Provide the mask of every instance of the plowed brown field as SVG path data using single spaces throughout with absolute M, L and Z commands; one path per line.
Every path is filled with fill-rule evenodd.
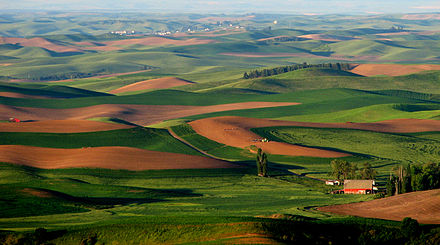
M 123 48 L 119 46 L 135 45 L 154 46 L 164 46 L 169 45 L 180 46 L 195 45 L 206 44 L 216 42 L 215 40 L 201 39 L 195 38 L 179 40 L 162 37 L 146 37 L 144 38 L 137 38 L 121 40 L 110 41 L 102 42 L 97 44 L 93 44 L 94 46 L 83 47 L 84 49 L 93 50 L 108 51 L 121 49 Z
M 191 82 L 174 77 L 164 77 L 162 78 L 154 79 L 143 81 L 138 82 L 110 91 L 109 93 L 117 94 L 119 93 L 137 91 L 151 89 L 164 89 L 185 85 L 193 83 Z
M 22 46 L 31 47 L 38 47 L 57 52 L 82 52 L 82 50 L 76 47 L 70 46 L 65 46 L 53 43 L 44 38 L 38 37 L 28 39 L 24 38 L 1 37 L 0 37 L 0 44 L 18 44 Z
M 425 65 L 411 65 L 389 64 L 360 64 L 350 71 L 353 73 L 358 74 L 364 76 L 385 75 L 392 76 L 398 76 L 410 74 L 424 71 L 433 70 L 440 70 L 440 65 L 433 65 L 429 64 Z
M 113 123 L 109 123 L 93 121 L 85 120 L 49 120 L 47 121 L 26 122 L 12 123 L 6 122 L 0 123 L 0 132 L 36 132 L 59 133 L 73 133 L 88 132 L 103 131 L 120 129 L 124 129 L 134 127 L 127 125 Z
M 75 149 L 61 149 L 14 145 L 2 145 L 0 148 L 0 162 L 5 162 L 47 169 L 76 168 L 95 168 L 118 169 L 135 170 L 176 169 L 222 168 L 232 168 L 239 166 L 227 162 L 200 156 L 187 155 L 183 154 L 159 152 L 127 147 L 98 147 Z
M 309 34 L 305 35 L 297 36 L 300 38 L 304 38 L 308 39 L 325 41 L 332 42 L 337 42 L 341 41 L 352 40 L 357 39 L 355 38 L 349 37 L 337 36 L 321 34 Z
M 140 125 L 149 125 L 172 119 L 200 114 L 223 111 L 244 109 L 259 108 L 283 106 L 295 105 L 299 103 L 272 102 L 246 102 L 242 103 L 237 103 L 217 105 L 207 106 L 194 106 L 172 105 L 131 105 L 109 104 L 99 105 L 79 108 L 67 109 L 54 109 L 42 108 L 20 107 L 0 105 L 0 120 L 7 120 L 12 117 L 16 117 L 23 121 L 32 120 L 78 120 L 99 117 L 111 117 L 118 118 Z
M 228 145 L 243 148 L 253 145 L 257 146 L 269 153 L 276 154 L 298 156 L 337 157 L 347 156 L 347 154 L 299 146 L 278 142 L 254 142 L 258 139 L 262 138 L 249 130 L 253 128 L 276 126 L 295 126 L 306 127 L 329 128 L 345 128 L 384 132 L 404 133 L 434 131 L 440 131 L 440 120 L 408 119 L 400 119 L 371 123 L 314 123 L 286 121 L 237 117 L 217 117 L 215 118 L 209 118 L 193 121 L 190 124 L 197 133 L 215 141 Z
M 418 220 L 419 223 L 434 224 L 440 224 L 440 189 L 435 190 L 422 191 L 403 194 L 386 198 L 365 202 L 330 206 L 317 208 L 318 210 L 343 215 L 348 215 L 373 218 L 401 221 L 403 218 L 408 217 Z
M 273 154 L 296 156 L 329 157 L 331 158 L 338 157 L 348 156 L 349 154 L 300 146 L 279 142 L 263 142 L 257 141 L 262 138 L 249 130 L 253 128 L 273 126 L 289 125 L 290 122 L 261 119 L 234 117 L 218 117 L 216 118 L 210 118 L 193 121 L 190 124 L 197 133 L 215 141 L 228 145 L 241 148 L 245 148 L 254 145 L 262 149 L 266 152 Z

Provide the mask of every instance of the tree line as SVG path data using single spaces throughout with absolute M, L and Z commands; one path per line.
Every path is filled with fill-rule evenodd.
M 418 191 L 429 190 L 433 189 L 440 188 L 440 163 L 431 163 L 419 164 L 409 164 L 406 166 L 401 165 L 394 169 L 394 173 L 391 173 L 386 185 L 387 191 L 387 196 L 396 195 L 414 191 Z
M 346 71 L 351 69 L 352 65 L 348 63 L 332 63 L 312 64 L 308 64 L 305 62 L 302 64 L 297 64 L 279 67 L 268 69 L 256 70 L 244 73 L 243 76 L 244 79 L 250 79 L 262 77 L 266 77 L 280 74 L 285 73 L 292 71 L 308 68 L 325 68 L 337 70 L 341 70 Z
M 367 180 L 376 178 L 377 172 L 375 169 L 373 169 L 370 163 L 363 163 L 361 167 L 360 168 L 355 164 L 344 160 L 336 159 L 331 161 L 331 168 L 332 170 L 330 174 L 333 177 L 338 180 L 353 179 L 365 179 Z

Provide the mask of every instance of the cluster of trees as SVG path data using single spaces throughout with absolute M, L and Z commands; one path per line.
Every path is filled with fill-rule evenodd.
M 257 166 L 258 176 L 267 177 L 267 157 L 266 153 L 263 152 L 261 148 L 258 148 L 257 154 L 257 158 L 256 160 Z
M 108 69 L 100 69 L 102 70 L 98 70 L 95 72 L 73 72 L 56 74 L 46 75 L 40 75 L 42 76 L 28 74 L 26 79 L 29 79 L 39 81 L 52 81 L 57 80 L 76 79 L 85 78 L 102 75 L 105 74 L 111 74 L 112 71 Z M 154 68 L 154 67 L 147 65 L 142 65 L 139 69 L 146 70 L 150 70 Z
M 344 160 L 336 159 L 331 161 L 331 166 L 332 170 L 330 174 L 333 177 L 338 180 L 353 179 L 374 179 L 377 174 L 377 170 L 373 169 L 370 163 L 363 163 L 361 167 L 360 168 L 355 164 Z
M 394 169 L 394 173 L 390 174 L 390 178 L 388 180 L 386 188 L 387 188 L 387 196 L 396 195 L 405 193 L 413 191 L 419 191 L 440 188 L 440 163 L 434 163 L 429 163 L 423 164 L 408 164 L 406 167 L 402 165 Z
M 43 81 L 63 80 L 68 79 L 72 79 L 85 78 L 95 76 L 99 74 L 97 73 L 89 73 L 71 72 L 73 73 L 57 74 L 49 75 L 45 76 L 33 77 L 28 76 L 28 78 L 31 78 L 32 80 Z
M 297 64 L 286 66 L 278 67 L 270 69 L 256 70 L 250 72 L 246 72 L 242 75 L 244 79 L 249 79 L 262 77 L 266 77 L 280 74 L 284 73 L 301 69 L 310 68 L 327 68 L 337 70 L 350 70 L 351 66 L 351 64 L 347 63 L 334 63 L 312 64 L 308 64 L 305 62 L 302 64 Z
M 263 40 L 258 41 L 259 44 L 263 43 L 268 44 L 275 42 L 287 42 L 296 41 L 300 41 L 307 40 L 304 38 L 296 37 L 280 36 L 281 37 L 277 37 Z

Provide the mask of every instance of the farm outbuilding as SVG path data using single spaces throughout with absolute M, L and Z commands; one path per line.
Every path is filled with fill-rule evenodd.
M 375 188 L 374 189 L 375 181 L 373 180 L 344 180 L 344 186 L 343 193 L 348 194 L 371 194 L 374 192 Z
M 340 181 L 336 180 L 328 180 L 324 183 L 326 183 L 326 185 L 340 185 Z
M 9 122 L 20 122 L 20 119 L 16 118 L 9 118 Z

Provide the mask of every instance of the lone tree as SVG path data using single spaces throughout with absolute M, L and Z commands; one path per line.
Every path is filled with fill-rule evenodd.
M 418 221 L 409 217 L 405 217 L 402 221 L 401 226 L 401 231 L 404 236 L 412 240 L 419 236 L 420 234 L 420 227 Z
M 261 148 L 258 148 L 257 155 L 256 163 L 257 163 L 258 176 L 267 177 L 267 157 L 266 153 L 263 152 Z

